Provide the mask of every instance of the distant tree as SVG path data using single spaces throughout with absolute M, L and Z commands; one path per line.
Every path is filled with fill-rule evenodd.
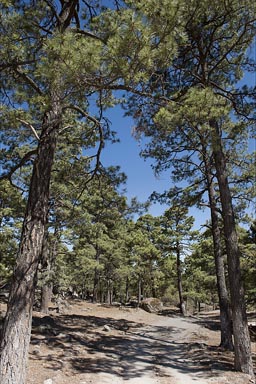
M 182 277 L 183 275 L 183 260 L 189 248 L 189 244 L 193 238 L 192 225 L 193 227 L 194 219 L 192 216 L 188 216 L 188 208 L 184 205 L 184 201 L 174 198 L 171 203 L 173 204 L 164 212 L 163 221 L 163 231 L 165 235 L 169 237 L 169 245 L 170 249 L 176 256 L 176 265 L 177 287 L 178 292 L 179 296 L 179 305 L 181 314 L 184 316 L 186 315 L 186 308 L 183 291 Z
M 140 257 L 139 259 L 140 271 L 140 277 L 143 282 L 143 297 L 147 296 L 156 297 L 158 296 L 157 292 L 158 290 L 158 280 L 162 274 L 161 273 L 159 267 L 159 261 L 161 256 L 161 252 L 158 246 L 159 240 L 161 240 L 161 229 L 159 219 L 158 217 L 154 217 L 151 215 L 147 214 L 140 217 L 135 224 L 135 228 L 138 229 L 137 239 L 141 239 L 137 243 L 137 247 L 136 251 Z
M 205 303 L 211 305 L 218 302 L 218 293 L 216 285 L 216 278 L 214 256 L 213 247 L 213 243 L 210 230 L 206 230 L 195 243 L 192 248 L 192 253 L 185 258 L 184 274 L 185 288 L 186 295 L 194 301 L 196 309 L 200 311 L 200 303 Z
M 239 240 L 242 255 L 241 258 L 241 264 L 242 274 L 245 286 L 245 296 L 249 307 L 255 308 L 256 300 L 256 289 L 255 285 L 256 265 L 256 224 L 254 219 L 251 224 L 249 229 L 247 230 L 243 228 L 238 228 Z

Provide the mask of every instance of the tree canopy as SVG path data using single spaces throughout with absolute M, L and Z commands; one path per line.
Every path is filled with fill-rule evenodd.
M 77 294 L 92 301 L 123 302 L 135 297 L 137 303 L 147 296 L 158 297 L 180 306 L 184 316 L 185 301 L 190 297 L 197 305 L 203 300 L 215 303 L 218 295 L 221 315 L 229 313 L 228 288 L 231 301 L 235 355 L 235 368 L 253 376 L 253 370 L 246 314 L 246 302 L 255 304 L 253 241 L 254 227 L 248 232 L 239 229 L 240 220 L 246 218 L 246 210 L 253 197 L 253 156 L 247 151 L 246 142 L 251 138 L 254 122 L 255 86 L 239 86 L 245 71 L 255 71 L 255 63 L 248 53 L 255 38 L 255 4 L 250 1 L 211 2 L 207 0 L 173 1 L 168 0 L 106 1 L 61 0 L 19 1 L 6 0 L 0 3 L 0 84 L 1 88 L 0 221 L 0 283 L 6 283 L 13 276 L 1 343 L 0 382 L 25 384 L 25 363 L 28 353 L 34 297 L 37 293 L 37 275 L 43 292 L 47 285 L 50 299 L 51 290 L 57 294 Z M 106 142 L 114 143 L 117 139 L 105 112 L 117 104 L 122 104 L 126 111 L 135 121 L 135 135 L 145 137 L 141 155 L 152 160 L 155 172 L 169 171 L 173 185 L 160 196 L 154 193 L 155 199 L 166 201 L 169 206 L 163 215 L 154 217 L 144 211 L 147 205 L 134 200 L 128 204 L 124 191 L 126 177 L 118 167 L 105 167 L 100 157 Z M 210 231 L 200 235 L 192 231 L 193 219 L 189 214 L 189 207 L 209 206 L 211 214 Z M 227 315 L 226 327 L 231 331 L 231 322 Z

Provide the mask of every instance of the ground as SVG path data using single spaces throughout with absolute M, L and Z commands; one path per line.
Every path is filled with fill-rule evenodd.
M 33 321 L 33 329 L 30 349 L 27 384 L 162 384 L 250 384 L 249 376 L 232 371 L 233 353 L 225 352 L 218 347 L 220 340 L 218 312 L 205 313 L 197 316 L 183 318 L 173 309 L 165 309 L 161 315 L 147 313 L 141 309 L 110 307 L 93 304 L 83 301 L 75 301 L 66 308 L 62 314 L 51 311 L 48 316 L 38 312 L 34 312 Z M 256 355 L 256 344 L 252 343 L 254 358 Z

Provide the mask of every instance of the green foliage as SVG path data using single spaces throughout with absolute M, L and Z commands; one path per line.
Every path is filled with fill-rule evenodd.
M 256 304 L 256 289 L 255 285 L 256 267 L 256 249 L 255 232 L 256 234 L 255 227 L 255 219 L 251 225 L 250 229 L 246 231 L 245 229 L 239 227 L 239 235 L 241 254 L 242 252 L 241 262 L 242 274 L 245 286 L 246 299 L 249 307 L 254 309 Z
M 216 284 L 215 263 L 214 264 L 213 246 L 209 231 L 206 231 L 194 246 L 192 254 L 186 257 L 185 262 L 184 289 L 186 297 L 192 299 L 196 305 L 199 302 L 209 304 L 218 303 L 218 297 Z
M 250 127 L 250 120 L 243 119 L 252 115 L 252 90 L 248 87 L 238 91 L 234 85 L 241 79 L 244 69 L 252 68 L 246 53 L 256 32 L 252 23 L 256 5 L 246 0 L 241 4 L 236 0 L 227 2 L 150 0 L 124 1 L 119 10 L 102 6 L 98 1 L 89 10 L 87 2 L 82 2 L 73 15 L 68 28 L 60 27 L 57 17 L 59 10 L 55 3 L 41 1 L 2 1 L 0 5 L 1 15 L 0 32 L 0 61 L 2 98 L 0 108 L 1 118 L 0 135 L 1 143 L 0 163 L 3 174 L 23 189 L 25 198 L 28 190 L 30 173 L 45 116 L 56 106 L 53 95 L 57 98 L 61 108 L 61 120 L 58 124 L 56 157 L 52 175 L 48 230 L 50 234 L 59 231 L 54 274 L 55 282 L 59 289 L 65 291 L 72 287 L 84 296 L 96 288 L 103 298 L 111 288 L 113 296 L 125 299 L 129 287 L 130 295 L 137 295 L 139 280 L 145 295 L 176 296 L 175 252 L 180 251 L 183 259 L 194 236 L 190 232 L 194 220 L 187 216 L 187 205 L 204 202 L 206 163 L 212 164 L 212 151 L 216 143 L 210 127 L 210 119 L 218 121 L 221 137 L 230 164 L 237 160 L 235 167 L 230 167 L 230 174 L 236 174 L 233 180 L 242 179 L 241 190 L 243 194 L 254 169 L 250 158 L 247 167 L 242 170 L 239 161 L 245 154 L 238 152 Z M 187 181 L 187 196 L 183 200 L 184 205 L 172 200 L 172 207 L 159 219 L 146 214 L 133 223 L 128 214 L 132 209 L 119 191 L 126 177 L 113 167 L 105 170 L 100 163 L 100 153 L 106 140 L 116 140 L 104 115 L 104 111 L 122 100 L 115 92 L 119 89 L 135 93 L 129 104 L 131 112 L 138 122 L 138 131 L 149 138 L 143 155 L 156 159 L 156 172 L 171 168 L 174 182 Z M 24 208 L 23 197 L 6 182 L 1 180 L 1 220 L 0 277 L 4 279 L 10 276 L 14 261 Z M 209 239 L 201 239 L 183 265 L 187 295 L 199 301 L 215 300 L 215 280 L 213 270 L 212 245 Z M 247 241 L 244 252 L 251 268 L 245 274 L 248 296 L 253 297 L 254 262 L 251 253 L 252 245 Z M 170 194 L 180 192 L 179 187 Z M 212 176 L 216 172 L 211 165 Z
M 184 96 L 179 99 L 179 103 L 170 102 L 167 107 L 161 108 L 154 118 L 155 123 L 159 125 L 163 130 L 166 126 L 170 132 L 178 126 L 187 126 L 196 127 L 200 126 L 200 131 L 203 132 L 209 130 L 208 121 L 211 119 L 219 119 L 227 115 L 230 111 L 230 107 L 227 100 L 223 99 L 220 95 L 215 95 L 211 88 L 203 88 L 196 86 L 198 87 L 191 87 Z
M 20 235 L 22 224 L 22 220 L 24 213 L 24 201 L 20 192 L 12 186 L 9 182 L 4 180 L 0 185 L 0 255 L 0 281 L 5 282 L 9 279 L 12 274 L 16 256 L 18 248 L 18 242 Z

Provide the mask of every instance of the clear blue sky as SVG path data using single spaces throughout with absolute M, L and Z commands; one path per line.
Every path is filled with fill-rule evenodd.
M 117 136 L 121 142 L 113 144 L 107 144 L 102 157 L 102 161 L 104 165 L 119 165 L 124 173 L 128 176 L 127 185 L 127 194 L 128 199 L 137 196 L 139 201 L 143 202 L 147 200 L 150 194 L 155 190 L 159 192 L 162 192 L 169 187 L 171 182 L 167 175 L 163 175 L 156 177 L 151 167 L 151 161 L 142 159 L 139 155 L 141 149 L 140 142 L 135 140 L 135 139 L 132 135 L 133 122 L 131 118 L 123 116 L 125 112 L 118 106 L 110 111 L 108 115 L 109 118 L 112 123 L 112 129 L 117 132 Z M 164 208 L 159 205 L 154 205 L 150 208 L 150 213 L 154 215 L 158 215 L 162 213 Z

